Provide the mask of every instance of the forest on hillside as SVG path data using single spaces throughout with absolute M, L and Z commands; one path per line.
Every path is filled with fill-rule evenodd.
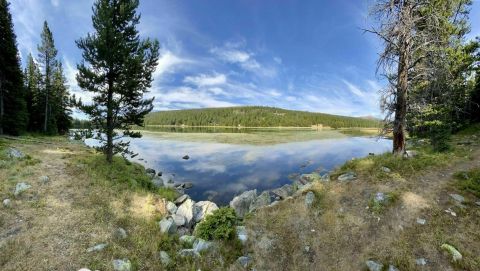
M 194 109 L 153 112 L 147 115 L 145 119 L 145 125 L 173 125 L 178 126 L 182 125 L 193 126 L 232 126 L 255 127 L 309 127 L 313 125 L 321 125 L 336 128 L 359 127 L 365 128 L 370 127 L 379 127 L 380 121 L 375 119 L 359 118 L 301 111 L 287 110 L 273 107 L 251 106 L 245 106 L 243 107 L 234 107 L 216 108 Z

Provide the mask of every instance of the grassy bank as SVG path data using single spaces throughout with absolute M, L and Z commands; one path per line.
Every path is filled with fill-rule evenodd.
M 150 183 L 143 166 L 127 162 L 120 158 L 115 159 L 113 165 L 108 165 L 102 155 L 79 144 L 69 142 L 63 138 L 40 138 L 36 137 L 13 140 L 0 139 L 0 192 L 0 199 L 11 199 L 11 207 L 0 206 L 0 270 L 54 270 L 77 270 L 85 266 L 93 270 L 113 270 L 112 260 L 128 258 L 131 262 L 134 270 L 193 270 L 225 269 L 233 262 L 241 251 L 235 242 L 226 243 L 219 242 L 216 249 L 197 259 L 177 257 L 177 251 L 182 248 L 177 236 L 169 236 L 160 232 L 158 221 L 167 214 L 166 201 L 174 199 L 177 195 L 170 189 L 155 189 Z M 28 156 L 21 159 L 10 159 L 5 155 L 8 147 L 16 147 Z M 26 182 L 32 187 L 16 197 L 12 194 L 18 182 Z M 168 266 L 162 265 L 159 256 L 161 250 L 167 251 L 172 259 Z M 95 252 L 87 252 L 88 248 L 99 244 L 108 244 L 103 250 Z M 118 238 L 117 232 L 120 227 L 127 231 L 126 239 Z M 43 177 L 48 175 L 48 181 Z
M 254 240 L 263 240 L 263 242 L 251 242 L 249 248 L 255 259 L 255 266 L 260 270 L 367 270 L 365 261 L 374 260 L 388 268 L 390 264 L 401 270 L 480 270 L 480 225 L 479 186 L 478 171 L 480 167 L 480 147 L 478 143 L 479 130 L 473 129 L 455 136 L 451 142 L 452 150 L 444 153 L 434 153 L 426 143 L 417 143 L 414 147 L 418 153 L 414 158 L 403 159 L 387 154 L 351 160 L 331 173 L 331 182 L 319 182 L 311 189 L 317 196 L 316 208 L 310 209 L 305 207 L 303 195 L 260 211 L 245 222 Z M 453 245 L 463 256 L 463 260 L 452 263 L 452 257 L 441 248 L 442 244 Z M 348 182 L 337 181 L 337 177 L 346 172 L 354 172 L 357 176 L 356 180 Z M 460 194 L 466 199 L 462 204 L 458 202 L 449 194 Z M 375 201 L 378 192 L 384 196 L 384 201 Z M 421 258 L 426 259 L 426 265 L 417 265 Z

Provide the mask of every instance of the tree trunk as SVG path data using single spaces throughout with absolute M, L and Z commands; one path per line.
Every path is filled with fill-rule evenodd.
M 4 123 L 4 93 L 2 85 L 2 80 L 0 76 L 0 135 L 4 133 L 3 129 Z
M 404 154 L 406 149 L 405 143 L 406 135 L 406 124 L 407 102 L 408 80 L 409 52 L 408 37 L 404 37 L 402 41 L 400 41 L 400 51 L 398 67 L 398 78 L 396 94 L 395 111 L 395 116 L 393 124 L 393 153 L 400 156 Z
M 47 57 L 45 61 L 46 70 L 45 71 L 45 96 L 46 94 L 45 101 L 45 109 L 44 124 L 44 128 L 43 126 L 44 133 L 47 133 L 48 119 L 48 114 L 49 94 L 49 90 L 50 82 L 49 84 L 50 76 L 49 65 L 50 65 L 48 57 Z
M 113 121 L 113 106 L 112 102 L 113 98 L 113 82 L 110 78 L 109 81 L 108 91 L 107 104 L 107 129 L 106 134 L 107 138 L 106 155 L 106 159 L 110 164 L 113 160 L 113 132 L 114 128 Z

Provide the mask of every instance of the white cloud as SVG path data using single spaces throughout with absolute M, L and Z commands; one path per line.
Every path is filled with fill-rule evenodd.
M 183 58 L 180 57 L 176 55 L 171 51 L 167 50 L 163 50 L 159 59 L 156 69 L 154 73 L 154 78 L 157 79 L 161 79 L 162 75 L 175 72 L 178 67 L 182 65 L 195 63 L 194 62 L 194 61 L 189 59 Z
M 195 85 L 200 87 L 207 86 L 212 86 L 225 84 L 227 81 L 227 76 L 224 74 L 215 74 L 211 75 L 203 74 L 199 74 L 201 75 L 193 76 L 187 76 L 184 80 L 185 83 L 187 83 Z
M 60 0 L 51 0 L 51 4 L 55 7 L 58 7 L 59 5 Z
M 158 90 L 153 91 L 152 95 L 159 94 L 154 101 L 156 108 L 161 107 L 166 107 L 171 109 L 178 108 L 193 108 L 216 107 L 223 107 L 234 106 L 238 104 L 220 100 L 208 90 L 199 89 L 195 89 L 188 87 L 180 87 L 167 90 Z
M 360 88 L 359 88 L 355 85 L 345 80 L 342 80 L 347 86 L 350 91 L 354 94 L 360 97 L 364 97 L 365 95 Z
M 20 51 L 34 55 L 36 50 L 36 41 L 39 40 L 41 28 L 46 17 L 45 9 L 41 2 L 37 0 L 16 0 L 11 2 L 10 7 L 17 37 L 17 40 Z

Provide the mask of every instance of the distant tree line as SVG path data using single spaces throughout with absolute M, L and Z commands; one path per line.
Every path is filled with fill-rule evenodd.
M 57 58 L 58 51 L 55 47 L 52 33 L 49 28 L 47 22 L 44 23 L 43 30 L 41 34 L 41 42 L 38 46 L 38 55 L 36 59 L 30 54 L 27 58 L 26 68 L 22 74 L 19 54 L 16 42 L 11 15 L 9 11 L 9 5 L 6 0 L 0 0 L 0 91 L 0 134 L 7 134 L 18 135 L 24 132 L 38 132 L 51 135 L 66 133 L 71 126 L 71 108 L 76 98 L 70 97 L 61 62 Z
M 315 113 L 302 111 L 288 110 L 273 107 L 251 106 L 245 106 L 241 107 L 212 108 L 200 109 L 193 109 L 153 112 L 147 115 L 145 119 L 145 125 L 171 125 L 178 126 L 182 125 L 193 126 L 232 126 L 255 127 L 309 127 L 313 125 L 319 125 L 328 126 L 333 128 L 354 127 L 380 127 L 380 121 L 373 119 L 340 116 L 321 113 Z

